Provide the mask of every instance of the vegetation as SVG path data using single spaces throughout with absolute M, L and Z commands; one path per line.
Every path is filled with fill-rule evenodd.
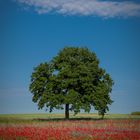
M 44 124 L 44 122 L 55 121 L 65 121 L 65 115 L 63 114 L 56 114 L 52 113 L 50 114 L 44 113 L 46 114 L 6 114 L 0 115 L 0 124 L 30 124 L 39 122 L 43 122 Z M 78 120 L 76 121 L 85 120 L 94 120 L 92 121 L 100 120 L 100 118 L 98 114 L 94 113 L 90 113 L 86 114 L 84 113 L 80 113 L 75 116 L 71 113 L 70 114 L 70 120 Z M 106 114 L 105 117 L 106 120 L 119 120 L 126 119 L 135 120 L 139 120 L 140 118 L 140 116 L 139 115 L 123 114 Z
M 132 112 L 131 115 L 140 115 L 140 111 L 135 111 L 137 112 Z
M 66 47 L 57 54 L 50 62 L 40 63 L 34 70 L 32 74 L 31 79 L 30 90 L 33 95 L 33 102 L 38 103 L 38 108 L 41 109 L 44 107 L 49 108 L 49 111 L 52 112 L 54 108 L 59 109 L 64 109 L 65 104 L 65 118 L 68 119 L 69 117 L 69 111 L 74 111 L 75 114 L 79 113 L 81 108 L 86 112 L 90 112 L 92 105 L 94 109 L 99 111 L 99 113 L 103 118 L 105 113 L 109 110 L 108 106 L 112 103 L 109 93 L 111 92 L 112 88 L 113 82 L 109 74 L 106 73 L 105 70 L 99 67 L 99 61 L 96 56 L 95 52 L 91 52 L 86 48 L 70 47 Z
M 140 116 L 127 114 L 111 114 L 105 115 L 106 119 L 102 120 L 98 118 L 98 114 L 79 114 L 76 116 L 72 116 L 74 117 L 69 120 L 65 120 L 64 118 L 64 114 L 50 114 L 53 115 L 47 114 L 16 114 L 12 115 L 0 115 L 0 140 L 44 140 L 48 139 L 59 140 L 109 140 L 139 140 L 140 138 Z

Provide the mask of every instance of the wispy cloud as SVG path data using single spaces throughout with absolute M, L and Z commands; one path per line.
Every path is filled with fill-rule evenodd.
M 18 1 L 20 3 L 27 5 L 25 6 L 33 7 L 37 13 L 42 14 L 53 12 L 53 13 L 57 13 L 65 15 L 74 15 L 91 16 L 98 16 L 107 18 L 112 17 L 125 17 L 136 16 L 140 16 L 140 3 L 133 2 L 127 1 L 118 2 L 113 1 L 101 0 L 15 0 Z

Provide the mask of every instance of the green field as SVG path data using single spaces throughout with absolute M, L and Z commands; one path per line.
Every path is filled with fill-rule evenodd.
M 51 113 L 53 114 L 45 113 L 47 114 L 0 114 L 0 123 L 10 123 L 14 122 L 12 123 L 19 122 L 34 122 L 43 120 L 46 121 L 52 121 L 65 120 L 65 118 L 64 114 L 55 114 Z M 83 113 L 81 113 L 75 116 L 72 114 L 70 114 L 70 119 L 75 120 L 96 120 L 100 119 L 100 116 L 98 114 L 92 113 L 87 114 Z M 140 115 L 123 114 L 106 114 L 104 118 L 104 119 L 108 120 L 109 119 L 140 119 Z

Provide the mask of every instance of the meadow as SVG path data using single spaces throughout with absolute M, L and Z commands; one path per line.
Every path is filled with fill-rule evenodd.
M 109 114 L 105 115 L 105 119 L 103 120 L 96 114 L 81 114 L 74 116 L 70 113 L 70 120 L 65 120 L 63 114 L 11 114 L 7 115 L 0 115 L 0 140 L 140 140 L 140 116 L 138 115 L 122 114 Z

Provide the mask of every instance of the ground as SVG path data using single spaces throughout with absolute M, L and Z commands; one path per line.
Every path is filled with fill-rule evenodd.
M 16 114 L 14 115 L 0 115 L 0 140 L 140 140 L 140 116 L 138 115 L 120 114 L 110 114 L 106 115 L 104 120 L 101 120 L 99 116 L 96 114 L 80 114 L 76 116 L 70 115 L 71 120 L 65 120 L 63 114 Z

